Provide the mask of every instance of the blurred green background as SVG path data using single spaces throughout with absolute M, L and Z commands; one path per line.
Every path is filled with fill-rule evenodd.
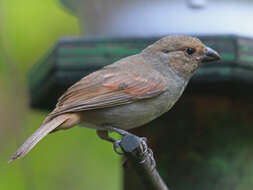
M 74 35 L 79 35 L 79 31 L 78 20 L 62 7 L 57 0 L 0 0 L 0 123 L 0 189 L 16 190 L 75 189 L 93 189 L 114 190 L 121 188 L 121 178 L 120 157 L 115 154 L 112 149 L 112 145 L 99 139 L 93 130 L 89 129 L 76 127 L 68 131 L 60 132 L 50 135 L 43 140 L 23 159 L 7 164 L 9 157 L 42 122 L 47 113 L 31 110 L 28 105 L 28 99 L 26 83 L 26 76 L 27 72 L 32 65 L 36 63 L 57 40 L 63 36 Z

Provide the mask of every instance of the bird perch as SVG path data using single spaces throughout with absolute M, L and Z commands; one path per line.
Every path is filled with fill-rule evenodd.
M 143 152 L 143 148 L 141 143 L 141 139 L 134 135 L 130 134 L 123 137 L 120 143 L 120 146 L 125 154 L 127 158 L 131 163 L 136 171 L 136 172 L 141 179 L 143 183 L 146 187 L 149 190 L 169 190 L 156 169 L 155 167 L 154 169 L 154 164 L 148 152 L 144 153 Z

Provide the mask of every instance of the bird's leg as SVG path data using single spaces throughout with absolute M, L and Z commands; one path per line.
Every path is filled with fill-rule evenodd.
M 99 137 L 104 140 L 114 143 L 116 140 L 113 138 L 109 136 L 109 134 L 108 130 L 97 130 L 96 132 Z
M 124 130 L 113 127 L 107 127 L 105 128 L 109 131 L 115 132 L 123 136 L 129 135 L 132 134 Z M 117 150 L 120 145 L 121 140 L 115 140 L 113 143 L 113 148 L 116 153 L 121 155 L 122 153 Z
M 116 140 L 113 138 L 109 136 L 109 131 L 107 130 L 97 130 L 96 132 L 98 136 L 102 139 L 113 143 L 113 148 L 116 153 L 121 154 L 123 154 L 116 149 L 119 147 L 120 140 Z
M 106 127 L 106 129 L 110 131 L 115 132 L 123 136 L 129 135 L 132 134 L 124 130 L 118 128 L 112 127 Z
M 123 136 L 132 135 L 131 133 L 121 129 L 113 127 L 105 127 L 110 131 L 112 131 L 117 133 Z M 147 142 L 147 138 L 145 137 L 139 137 L 141 141 L 139 142 L 141 142 L 143 154 L 147 153 L 148 149 Z M 117 150 L 117 149 L 120 145 L 121 140 L 116 140 L 115 142 L 114 140 L 114 145 L 113 147 L 115 152 L 119 154 L 123 154 L 121 153 L 118 151 Z
M 120 145 L 120 144 L 122 140 L 116 140 L 113 138 L 109 136 L 109 132 L 115 132 L 123 136 L 127 136 L 130 135 L 135 136 L 135 137 L 140 139 L 140 142 L 143 156 L 145 154 L 147 154 L 151 160 L 152 168 L 155 168 L 156 166 L 156 164 L 155 159 L 154 159 L 152 150 L 147 146 L 147 138 L 145 137 L 138 137 L 131 133 L 121 129 L 113 127 L 106 126 L 105 128 L 108 130 L 97 130 L 97 135 L 102 139 L 113 143 L 113 148 L 116 153 L 122 155 L 122 153 L 117 150 Z M 144 158 L 144 160 L 139 163 L 143 163 L 146 161 Z M 128 159 L 124 160 L 123 165 L 127 160 Z
M 118 154 L 123 154 L 116 149 L 118 148 L 121 141 L 119 140 L 117 140 L 109 136 L 109 131 L 113 131 L 118 133 L 123 136 L 125 136 L 129 134 L 131 134 L 126 131 L 111 127 L 107 127 L 106 126 L 107 130 L 97 130 L 96 132 L 98 136 L 102 139 L 113 143 L 113 147 L 114 151 Z

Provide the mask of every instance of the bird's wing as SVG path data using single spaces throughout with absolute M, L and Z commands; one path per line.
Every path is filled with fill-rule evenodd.
M 85 77 L 71 87 L 59 98 L 58 103 L 54 111 L 49 115 L 54 116 L 64 113 L 81 111 L 109 107 L 130 103 L 137 100 L 150 98 L 158 95 L 164 91 L 166 87 L 166 81 L 163 76 L 156 73 L 147 75 L 141 75 L 135 74 L 128 72 L 122 71 L 112 72 L 105 72 L 102 70 L 91 74 Z

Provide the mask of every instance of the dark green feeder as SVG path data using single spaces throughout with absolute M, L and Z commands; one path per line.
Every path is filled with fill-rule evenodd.
M 253 83 L 253 39 L 236 36 L 200 36 L 201 40 L 206 44 L 220 52 L 222 59 L 222 63 L 211 63 L 201 68 L 190 82 L 184 94 L 172 110 L 152 122 L 145 127 L 138 128 L 134 132 L 141 136 L 147 137 L 154 152 L 160 174 L 171 189 L 180 190 L 190 189 L 195 190 L 250 190 L 253 186 L 253 115 L 252 107 Z M 58 97 L 71 85 L 86 75 L 104 66 L 122 58 L 139 52 L 145 47 L 160 38 L 127 38 L 115 39 L 68 38 L 60 40 L 57 44 L 40 63 L 36 64 L 29 74 L 30 103 L 33 109 L 53 109 Z M 130 168 L 126 167 L 124 174 L 124 190 L 145 189 L 136 175 Z

